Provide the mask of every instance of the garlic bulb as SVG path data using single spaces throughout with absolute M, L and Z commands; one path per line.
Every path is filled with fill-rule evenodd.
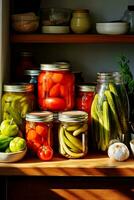
M 123 161 L 127 159 L 128 159 L 129 155 L 130 154 L 128 149 L 126 145 L 120 142 L 117 142 L 109 146 L 108 151 L 108 156 L 112 159 L 119 161 Z

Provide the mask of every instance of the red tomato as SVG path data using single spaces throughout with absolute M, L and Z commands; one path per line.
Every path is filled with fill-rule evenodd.
M 64 75 L 60 72 L 61 73 L 55 72 L 52 77 L 52 80 L 56 83 L 58 83 L 62 81 L 64 77 Z
M 46 98 L 45 100 L 45 104 L 47 109 L 53 111 L 61 111 L 65 109 L 66 108 L 66 104 L 63 98 L 53 97 L 55 98 Z
M 56 84 L 50 89 L 49 96 L 52 97 L 56 97 L 60 96 L 60 84 L 58 83 Z
M 36 133 L 44 137 L 47 137 L 48 133 L 48 127 L 43 124 L 38 124 L 35 129 Z
M 40 146 L 37 152 L 37 154 L 39 158 L 40 159 L 44 161 L 51 160 L 53 156 L 53 151 L 51 147 L 49 146 L 41 145 L 43 146 Z

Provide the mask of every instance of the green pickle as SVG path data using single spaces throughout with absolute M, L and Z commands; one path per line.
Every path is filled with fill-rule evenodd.
M 33 111 L 35 109 L 34 100 L 33 89 L 33 85 L 31 84 L 19 84 L 17 85 L 4 85 L 4 93 L 2 97 L 2 120 L 10 119 L 14 118 L 13 119 L 17 125 L 18 125 L 20 130 L 23 131 L 25 130 L 25 119 L 26 113 Z

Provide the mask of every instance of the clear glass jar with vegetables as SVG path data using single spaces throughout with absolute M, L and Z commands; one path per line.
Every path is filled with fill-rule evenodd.
M 31 152 L 35 154 L 42 160 L 49 160 L 51 159 L 53 155 L 53 151 L 52 146 L 53 142 L 52 129 L 53 113 L 48 111 L 43 111 L 45 112 L 33 112 L 26 114 L 26 139 L 28 147 Z
M 72 110 L 74 106 L 74 84 L 75 80 L 74 76 L 71 72 L 68 64 L 42 64 L 41 67 L 41 71 L 38 77 L 38 103 L 41 110 L 49 110 L 53 112 L 64 111 L 68 110 Z
M 61 112 L 59 115 L 59 124 L 60 122 L 58 134 L 59 142 L 59 151 L 62 156 L 69 158 L 81 158 L 85 156 L 87 154 L 88 150 L 88 115 L 86 112 L 82 111 L 68 111 L 64 112 Z
M 11 119 L 13 119 L 15 123 L 19 126 L 19 129 L 23 132 L 25 129 L 25 119 L 26 113 L 33 111 L 35 108 L 35 98 L 33 92 L 34 88 L 32 84 L 26 84 L 22 83 L 24 84 L 13 84 L 11 85 L 5 84 L 3 89 L 4 93 L 2 97 L 2 120 Z
M 96 94 L 93 101 L 91 108 L 91 112 L 92 132 L 92 137 L 93 143 L 95 148 L 102 151 L 106 151 L 109 145 L 109 142 L 114 139 L 118 139 L 119 141 L 124 142 L 125 138 L 126 137 L 128 132 L 129 104 L 125 88 L 122 82 L 121 81 L 119 74 L 114 72 L 109 72 L 103 73 L 103 72 L 97 74 L 97 83 Z

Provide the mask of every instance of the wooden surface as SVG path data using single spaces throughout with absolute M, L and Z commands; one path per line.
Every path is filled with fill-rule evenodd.
M 83 159 L 68 159 L 56 157 L 51 161 L 43 162 L 38 159 L 34 158 L 26 158 L 23 160 L 17 163 L 0 163 L 0 175 L 25 175 L 46 176 L 130 176 L 130 177 L 134 176 L 134 162 L 133 158 L 128 159 L 127 161 L 121 162 L 112 161 L 105 155 L 90 155 Z
M 11 35 L 11 42 L 14 43 L 84 43 L 82 44 L 87 43 L 134 43 L 134 35 L 106 35 L 88 34 L 51 34 L 15 34 Z

